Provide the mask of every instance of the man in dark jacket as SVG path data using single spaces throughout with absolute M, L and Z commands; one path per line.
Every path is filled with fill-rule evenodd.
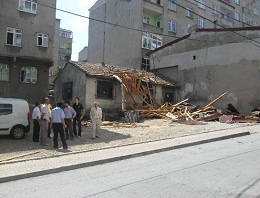
M 77 96 L 75 99 L 75 103 L 73 104 L 73 108 L 76 112 L 76 116 L 73 120 L 73 132 L 76 138 L 77 137 L 81 137 L 81 121 L 85 113 L 85 110 L 82 104 L 80 102 L 79 104 L 79 99 Z M 76 123 L 78 123 L 78 132 L 76 128 L 76 127 Z

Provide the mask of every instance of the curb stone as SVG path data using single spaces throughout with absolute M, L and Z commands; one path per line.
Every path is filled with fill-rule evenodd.
M 162 152 L 178 149 L 194 146 L 207 143 L 220 141 L 228 139 L 250 135 L 252 134 L 249 132 L 242 132 L 240 133 L 234 134 L 212 138 L 204 140 L 197 141 L 189 143 L 182 144 L 164 148 L 158 149 L 142 152 L 117 157 L 104 159 L 90 162 L 83 163 L 67 166 L 59 167 L 57 168 L 40 171 L 33 172 L 24 174 L 6 177 L 0 178 L 0 183 L 2 183 L 14 181 L 22 179 L 26 179 L 50 174 L 59 173 L 64 171 L 68 171 L 83 168 L 114 162 L 133 158 L 149 155 Z

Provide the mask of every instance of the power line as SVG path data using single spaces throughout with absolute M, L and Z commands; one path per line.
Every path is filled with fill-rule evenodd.
M 142 30 L 125 26 L 101 20 L 89 17 L 75 13 L 65 10 L 54 7 L 40 3 L 36 3 L 38 4 L 45 7 L 59 11 L 76 16 L 88 19 L 94 21 L 98 22 L 103 23 L 117 27 L 119 27 L 131 30 L 140 32 L 144 32 L 144 30 Z M 146 31 L 146 32 L 162 36 L 166 37 L 177 38 L 175 39 L 182 38 L 182 37 L 173 36 L 164 34 L 156 33 L 148 31 Z M 220 42 L 218 41 L 206 40 L 200 39 L 196 39 L 188 38 L 187 40 L 197 41 L 210 42 Z M 240 43 L 238 42 L 226 42 L 229 43 Z
M 248 37 L 238 33 L 234 31 L 229 31 L 244 38 L 251 41 L 252 44 L 259 48 L 260 48 L 260 46 L 256 44 L 255 43 L 257 43 L 260 44 L 260 42 L 254 40 Z M 202 18 L 206 19 L 206 20 L 211 22 L 213 23 L 215 22 L 199 14 L 194 12 L 195 11 L 189 10 L 189 11 L 198 16 Z M 187 10 L 187 8 L 177 3 L 172 0 L 170 0 L 171 2 L 184 9 Z M 221 28 L 226 29 L 225 27 L 219 24 L 215 23 L 217 25 L 220 27 L 223 27 Z M 254 43 L 252 42 L 256 42 Z
M 216 10 L 213 8 L 203 3 L 196 0 L 193 0 L 196 2 L 202 5 L 203 5 L 208 8 L 214 11 L 215 12 L 216 12 L 224 16 L 226 16 L 226 17 L 236 21 L 242 23 L 242 25 L 246 25 L 252 27 L 254 26 L 250 26 L 252 25 L 246 23 L 242 21 L 232 17 L 217 10 Z

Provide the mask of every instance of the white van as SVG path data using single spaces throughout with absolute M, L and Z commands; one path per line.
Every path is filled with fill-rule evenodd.
M 0 98 L 0 135 L 11 135 L 12 138 L 17 139 L 22 139 L 25 135 L 26 132 L 27 134 L 30 130 L 30 115 L 29 106 L 27 101 L 22 99 L 8 98 Z

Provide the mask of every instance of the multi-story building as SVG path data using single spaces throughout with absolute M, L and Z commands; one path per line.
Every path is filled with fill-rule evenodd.
M 37 3 L 37 0 L 1 0 L 0 7 L 0 87 L 0 97 L 16 97 L 28 99 L 30 103 L 34 103 L 36 101 L 41 101 L 44 97 L 48 95 L 48 75 L 49 67 L 53 65 L 53 46 L 55 30 L 55 19 L 56 11 L 43 5 L 56 6 L 56 0 L 43 0 Z
M 60 28 L 60 20 L 56 18 L 55 32 L 54 51 L 54 64 L 49 70 L 49 84 L 52 85 L 54 84 L 54 81 L 56 77 L 60 70 L 62 70 L 67 62 L 71 60 L 72 51 L 73 33 L 72 31 Z
M 208 28 L 227 27 L 235 27 L 256 26 L 260 23 L 260 19 L 258 15 L 259 9 L 259 1 L 253 0 L 160 0 L 141 0 L 137 1 L 131 0 L 98 0 L 90 10 L 90 18 L 98 20 L 90 20 L 89 31 L 89 46 L 88 62 L 97 63 L 101 62 L 140 69 L 150 70 L 150 65 L 154 63 L 145 55 L 150 51 L 155 49 L 175 39 L 191 33 L 194 27 Z M 106 23 L 99 22 L 104 20 Z
M 79 52 L 78 57 L 78 61 L 83 62 L 88 62 L 88 47 L 86 46 Z

